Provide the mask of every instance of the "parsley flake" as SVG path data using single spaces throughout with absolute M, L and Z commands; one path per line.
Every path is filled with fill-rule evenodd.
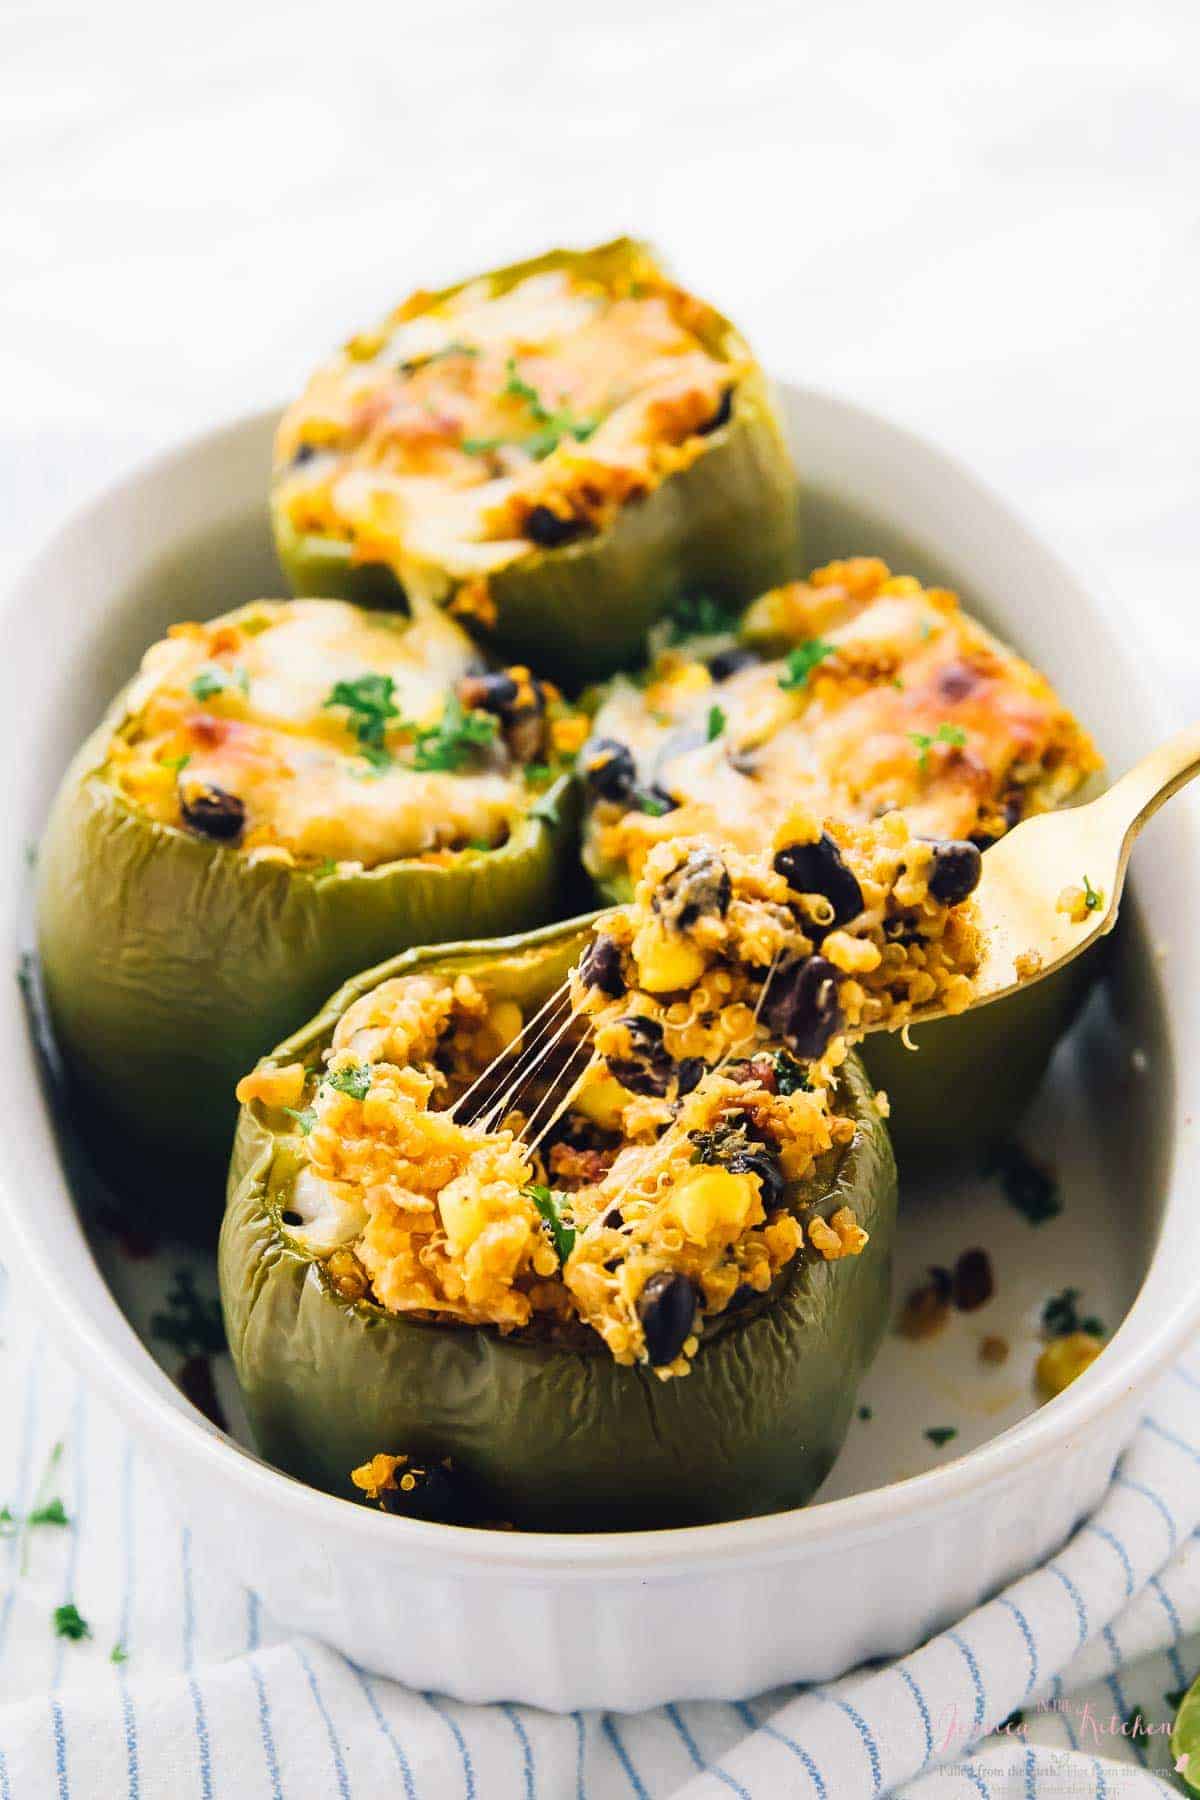
M 350 681 L 338 681 L 323 704 L 326 708 L 343 706 L 350 714 L 350 726 L 358 742 L 359 752 L 377 771 L 387 767 L 391 760 L 386 744 L 386 732 L 389 722 L 400 717 L 400 710 L 394 702 L 395 686 L 392 677 L 372 670 Z
M 160 766 L 177 773 L 181 772 L 192 761 L 192 753 L 188 752 L 179 756 L 159 758 Z
M 788 654 L 786 670 L 778 677 L 778 685 L 786 692 L 806 687 L 815 669 L 835 652 L 835 646 L 820 636 L 806 640 L 793 648 Z
M 310 1105 L 301 1110 L 285 1107 L 281 1109 L 295 1121 L 302 1135 L 306 1137 L 310 1134 L 316 1122 L 316 1108 Z
M 441 718 L 436 725 L 416 728 L 413 768 L 420 772 L 458 770 L 473 750 L 491 744 L 497 736 L 499 720 L 490 713 L 466 710 L 456 693 L 451 692 L 447 697 Z
M 366 1064 L 348 1066 L 328 1075 L 324 1079 L 325 1084 L 357 1101 L 365 1100 L 370 1088 L 372 1077 L 370 1066 Z
M 707 741 L 711 742 L 720 737 L 727 727 L 727 715 L 719 705 L 713 705 L 709 711 L 707 721 Z
M 561 1264 L 565 1264 L 572 1252 L 576 1239 L 576 1231 L 562 1216 L 562 1204 L 565 1197 L 556 1193 L 548 1187 L 537 1184 L 529 1184 L 523 1190 L 524 1194 L 531 1199 L 545 1223 L 558 1255 Z
M 811 1091 L 811 1085 L 805 1067 L 785 1050 L 779 1050 L 774 1053 L 774 1069 L 777 1093 L 784 1096 L 789 1096 L 799 1091 Z
M 1102 1322 L 1094 1315 L 1081 1315 L 1077 1307 L 1081 1291 L 1074 1287 L 1067 1287 L 1047 1300 L 1043 1309 L 1041 1321 L 1043 1331 L 1052 1338 L 1072 1335 L 1077 1332 L 1082 1332 L 1098 1337 L 1106 1336 Z
M 53 1615 L 54 1628 L 57 1636 L 76 1641 L 92 1637 L 91 1627 L 79 1612 L 74 1602 L 67 1602 L 55 1609 Z
M 654 817 L 661 817 L 666 815 L 671 809 L 669 802 L 665 799 L 648 791 L 641 791 L 637 797 L 639 810 L 645 814 Z
M 966 733 L 962 728 L 944 721 L 933 734 L 914 732 L 908 734 L 910 740 L 918 750 L 918 767 L 924 773 L 928 768 L 930 750 L 936 745 L 943 744 L 959 748 L 966 745 Z
M 1030 1156 L 1023 1146 L 1015 1141 L 993 1145 L 984 1158 L 981 1172 L 986 1176 L 998 1176 L 1010 1205 L 1035 1227 L 1056 1218 L 1063 1210 L 1054 1176 Z
M 728 633 L 736 628 L 740 615 L 739 609 L 722 600 L 705 593 L 694 593 L 681 596 L 670 612 L 671 641 L 675 642 L 693 635 L 711 636 Z
M 1102 894 L 1093 888 L 1086 873 L 1083 878 L 1084 894 L 1084 904 L 1087 911 L 1096 911 L 1102 908 Z
M 66 1528 L 71 1524 L 61 1499 L 55 1497 L 27 1514 L 26 1524 L 31 1527 L 50 1525 Z
M 129 1653 L 122 1641 L 118 1641 L 111 1650 L 109 1659 L 112 1664 L 117 1665 L 123 1664 L 129 1660 Z
M 190 684 L 190 691 L 197 700 L 207 701 L 219 693 L 236 688 L 246 695 L 249 691 L 249 675 L 240 665 L 231 670 L 217 663 L 208 663 L 203 666 Z
M 0 1508 L 0 1538 L 16 1536 L 17 1521 L 10 1507 L 6 1505 Z
M 507 360 L 504 395 L 522 400 L 541 429 L 521 441 L 521 446 L 530 456 L 539 461 L 550 455 L 564 438 L 569 437 L 581 442 L 586 441 L 597 429 L 599 421 L 575 415 L 569 407 L 548 408 L 537 390 L 519 375 L 514 357 Z
M 936 1447 L 941 1448 L 956 1438 L 958 1434 L 957 1428 L 949 1427 L 932 1427 L 925 1430 L 924 1435 L 928 1441 Z

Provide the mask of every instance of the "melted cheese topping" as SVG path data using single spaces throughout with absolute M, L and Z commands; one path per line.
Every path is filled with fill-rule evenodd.
M 614 739 L 633 750 L 642 783 L 654 783 L 681 804 L 661 818 L 600 801 L 593 811 L 588 864 L 600 876 L 628 864 L 635 876 L 652 842 L 699 831 L 749 851 L 770 840 L 779 822 L 798 801 L 824 817 L 865 822 L 899 810 L 915 833 L 941 838 L 998 837 L 1019 817 L 1060 804 L 1100 762 L 1094 746 L 1044 678 L 961 610 L 955 595 L 897 576 L 873 558 L 830 567 L 756 602 L 743 623 L 744 636 L 805 647 L 800 660 L 814 659 L 811 671 L 796 682 L 788 655 L 772 656 L 715 682 L 702 662 L 685 649 L 663 653 L 644 687 L 620 679 L 595 718 L 594 736 Z
M 400 858 L 437 854 L 471 843 L 486 847 L 502 843 L 532 797 L 500 738 L 465 751 L 460 770 L 414 769 L 413 726 L 436 726 L 456 682 L 479 664 L 476 649 L 456 624 L 431 608 L 408 618 L 367 612 L 336 601 L 259 602 L 207 624 L 183 624 L 148 652 L 128 697 L 126 713 L 110 744 L 109 771 L 123 793 L 161 823 L 189 829 L 188 804 L 214 790 L 233 799 L 245 818 L 240 830 L 204 834 L 240 843 L 250 855 L 291 862 L 373 866 Z M 367 675 L 392 683 L 382 756 L 368 761 L 356 727 L 367 716 L 330 700 L 337 683 L 359 683 Z
M 409 593 L 441 595 L 450 579 L 482 576 L 530 551 L 529 514 L 543 507 L 576 532 L 598 528 L 622 505 L 698 455 L 739 367 L 710 353 L 692 328 L 698 304 L 668 284 L 648 260 L 617 288 L 564 269 L 530 275 L 504 291 L 488 277 L 437 303 L 416 295 L 369 339 L 357 339 L 316 375 L 281 423 L 276 446 L 278 502 L 294 530 L 349 541 L 356 560 L 389 562 Z

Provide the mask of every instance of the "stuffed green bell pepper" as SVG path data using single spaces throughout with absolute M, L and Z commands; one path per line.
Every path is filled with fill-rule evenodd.
M 981 850 L 1030 813 L 1063 805 L 1101 765 L 1093 743 L 1045 679 L 962 610 L 953 594 L 892 573 L 876 558 L 837 562 L 761 597 L 740 618 L 706 602 L 683 610 L 658 637 L 650 665 L 637 678 L 617 678 L 603 696 L 578 766 L 587 794 L 584 860 L 601 898 L 626 897 L 652 845 L 681 832 L 703 832 L 746 849 L 768 841 L 797 799 L 828 817 L 867 820 L 898 810 L 914 831 L 944 846 L 943 895 L 952 895 L 956 878 L 978 874 Z M 1077 967 L 1004 1005 L 918 1028 L 919 1056 L 898 1040 L 875 1035 L 863 1048 L 865 1063 L 893 1102 L 893 1133 L 900 1155 L 965 1148 L 1004 1129 L 1031 1094 L 1082 993 Z
M 474 1503 L 445 1514 L 551 1529 L 613 1529 L 710 1522 L 804 1503 L 825 1476 L 843 1439 L 857 1386 L 886 1328 L 896 1181 L 883 1110 L 847 1043 L 875 1022 L 898 1026 L 930 994 L 968 1006 L 978 945 L 967 901 L 950 908 L 932 897 L 938 855 L 893 819 L 877 830 L 826 831 L 799 814 L 773 857 L 718 850 L 704 838 L 669 840 L 652 850 L 632 906 L 503 942 L 411 951 L 348 984 L 319 1017 L 247 1076 L 219 1255 L 228 1339 L 251 1423 L 264 1456 L 331 1493 L 350 1494 L 352 1479 L 393 1511 L 418 1511 L 454 1478 Z
M 639 650 L 648 626 L 690 588 L 742 602 L 796 572 L 796 481 L 762 372 L 733 326 L 710 307 L 671 283 L 643 245 L 620 239 L 589 251 L 556 251 L 437 292 L 411 295 L 377 330 L 352 338 L 285 414 L 277 436 L 272 508 L 280 560 L 297 593 L 338 595 L 368 604 L 394 604 L 397 592 L 447 603 L 506 654 L 532 661 L 573 685 L 612 670 Z
M 235 1082 L 255 1057 L 304 1019 L 351 970 L 405 945 L 530 926 L 554 915 L 561 865 L 573 825 L 568 765 L 585 723 L 525 667 L 489 671 L 463 630 L 433 606 L 406 616 L 364 612 L 340 601 L 255 603 L 206 624 L 181 625 L 155 647 L 65 776 L 40 847 L 38 908 L 41 957 L 54 1024 L 83 1100 L 94 1103 L 115 1143 L 130 1134 L 179 1158 L 227 1161 L 236 1115 Z

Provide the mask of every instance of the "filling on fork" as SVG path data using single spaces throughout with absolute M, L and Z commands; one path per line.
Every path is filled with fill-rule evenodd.
M 839 1071 L 852 1041 L 874 1026 L 901 1027 L 919 1007 L 965 1010 L 979 953 L 970 897 L 980 872 L 974 845 L 916 838 L 898 813 L 869 826 L 822 824 L 802 810 L 785 819 L 772 850 L 719 852 L 705 838 L 668 839 L 649 851 L 633 903 L 605 916 L 566 986 L 530 1018 L 479 979 L 418 974 L 384 983 L 344 1012 L 322 1067 L 264 1067 L 239 1084 L 238 1098 L 281 1111 L 296 1127 L 273 1168 L 270 1199 L 283 1227 L 344 1297 L 433 1320 L 599 1337 L 618 1363 L 649 1363 L 660 1376 L 684 1375 L 711 1321 L 764 1295 L 793 1258 L 856 1256 L 867 1240 L 850 1207 L 817 1204 L 821 1159 L 846 1144 L 855 1128 L 839 1105 Z

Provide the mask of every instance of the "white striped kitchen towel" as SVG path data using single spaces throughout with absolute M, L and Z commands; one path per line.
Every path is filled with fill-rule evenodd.
M 276 1629 L 253 1593 L 194 1561 L 188 1533 L 169 1510 L 124 1429 L 43 1339 L 37 1322 L 14 1295 L 4 1311 L 0 1371 L 0 1504 L 21 1519 L 33 1508 L 56 1441 L 65 1447 L 42 1494 L 60 1498 L 70 1523 L 12 1529 L 0 1514 L 0 1800 L 300 1800 L 388 1795 L 414 1800 L 852 1800 L 896 1793 L 932 1800 L 1064 1800 L 1081 1795 L 1120 1800 L 1175 1793 L 1166 1738 L 1176 1695 L 1200 1670 L 1200 1356 L 1183 1361 L 1161 1385 L 1102 1505 L 1057 1557 L 906 1658 L 822 1688 L 767 1694 L 748 1704 L 680 1704 L 639 1716 L 552 1716 L 518 1706 L 468 1707 L 373 1678 L 328 1648 Z M 72 1605 L 92 1635 L 75 1639 L 55 1634 L 54 1612 Z

